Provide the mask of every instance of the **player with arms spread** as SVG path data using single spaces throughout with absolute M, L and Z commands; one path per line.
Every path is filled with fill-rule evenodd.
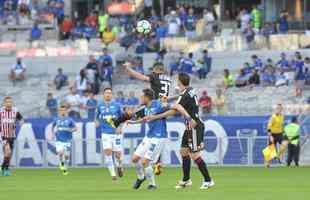
M 167 139 L 167 127 L 165 118 L 160 118 L 162 119 L 155 120 L 148 123 L 149 129 L 145 137 L 142 142 L 138 146 L 134 154 L 132 160 L 136 167 L 137 179 L 134 185 L 134 189 L 139 189 L 142 183 L 148 178 L 149 183 L 148 190 L 153 190 L 157 189 L 155 182 L 155 178 L 153 172 L 152 163 L 155 163 L 158 159 L 165 143 Z M 136 121 L 129 121 L 126 123 L 134 124 L 138 123 L 142 123 L 145 116 L 155 115 L 163 112 L 167 110 L 163 105 L 160 100 L 155 100 L 154 97 L 155 96 L 153 90 L 149 89 L 144 89 L 141 98 L 141 104 L 145 106 L 144 108 L 135 113 L 135 117 Z
M 22 115 L 18 111 L 16 107 L 13 107 L 13 102 L 11 97 L 9 96 L 8 96 L 4 98 L 3 102 L 3 106 L 0 110 L 0 133 L 2 141 L 3 147 L 3 155 L 4 153 L 3 162 L 1 168 L 1 175 L 4 176 L 10 176 L 11 174 L 10 170 L 9 169 L 10 161 L 12 156 L 12 152 L 14 148 L 14 142 L 16 138 L 16 126 L 18 121 L 21 126 L 24 123 Z
M 59 117 L 54 120 L 52 127 L 52 132 L 53 134 L 56 138 L 56 151 L 59 158 L 59 169 L 62 171 L 63 175 L 68 175 L 68 167 L 70 160 L 71 145 L 72 139 L 72 133 L 77 131 L 77 129 L 74 121 L 69 117 L 67 115 L 68 110 L 66 105 L 61 105 L 58 111 L 59 113 Z
M 123 112 L 120 104 L 113 100 L 113 93 L 111 88 L 105 88 L 103 91 L 103 101 L 98 105 L 97 112 L 97 118 L 95 122 L 97 128 L 100 127 L 102 143 L 104 152 L 105 161 L 106 165 L 109 170 L 112 180 L 117 180 L 115 169 L 115 165 L 116 166 L 119 178 L 123 176 L 122 158 L 123 148 L 123 137 L 121 133 L 121 127 L 116 128 L 112 126 L 108 121 L 111 119 L 118 118 L 123 115 Z M 115 159 L 113 159 L 113 154 L 115 155 Z
M 187 187 L 192 185 L 190 178 L 191 159 L 194 160 L 204 178 L 203 184 L 199 189 L 207 189 L 215 185 L 211 178 L 208 171 L 207 167 L 205 163 L 201 157 L 201 151 L 204 147 L 204 132 L 205 128 L 203 123 L 199 116 L 199 109 L 198 100 L 196 95 L 193 90 L 189 85 L 190 83 L 190 79 L 189 75 L 181 72 L 178 76 L 178 86 L 180 90 L 181 94 L 172 109 L 160 114 L 153 116 L 146 117 L 145 120 L 150 121 L 156 120 L 170 116 L 175 115 L 177 111 L 182 114 L 185 118 L 186 129 L 183 135 L 182 139 L 181 150 L 183 175 L 183 179 L 178 182 L 176 186 L 177 189 Z

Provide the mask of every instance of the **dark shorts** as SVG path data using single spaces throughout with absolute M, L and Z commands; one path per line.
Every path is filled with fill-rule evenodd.
M 14 146 L 14 144 L 15 138 L 6 138 L 2 137 L 2 141 L 3 145 L 4 146 L 8 144 L 9 144 L 11 150 L 13 150 Z
M 270 134 L 272 135 L 274 139 L 274 143 L 275 145 L 278 144 L 282 144 L 282 143 L 284 139 L 283 134 Z M 271 142 L 269 139 L 269 144 L 271 144 Z
M 204 146 L 204 131 L 205 129 L 203 124 L 199 124 L 192 130 L 185 130 L 183 135 L 182 140 L 181 147 L 184 148 L 189 148 L 191 152 L 195 153 L 200 151 L 203 150 Z

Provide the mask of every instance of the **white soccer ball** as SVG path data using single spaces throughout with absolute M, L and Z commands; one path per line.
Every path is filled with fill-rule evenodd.
M 140 20 L 142 21 L 138 21 L 137 24 L 136 30 L 140 33 L 147 34 L 151 32 L 152 27 L 150 22 L 146 20 Z

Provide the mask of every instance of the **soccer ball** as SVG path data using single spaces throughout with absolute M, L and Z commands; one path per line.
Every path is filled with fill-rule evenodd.
M 142 20 L 137 22 L 137 28 L 136 26 L 137 32 L 145 34 L 147 34 L 151 32 L 151 23 L 149 21 L 145 20 Z

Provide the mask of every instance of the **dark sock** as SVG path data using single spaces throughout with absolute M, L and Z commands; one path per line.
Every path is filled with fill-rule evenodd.
M 8 170 L 9 168 L 10 161 L 10 157 L 4 157 L 3 163 L 2 166 L 2 170 Z
M 204 178 L 205 182 L 210 182 L 211 180 L 207 167 L 205 163 L 201 157 L 200 157 L 196 159 L 195 162 L 197 165 L 200 171 Z
M 61 162 L 61 166 L 64 166 L 64 162 Z
M 191 161 L 190 156 L 184 156 L 186 157 L 182 157 L 182 161 L 183 177 L 183 181 L 188 181 L 190 179 L 190 175 Z

